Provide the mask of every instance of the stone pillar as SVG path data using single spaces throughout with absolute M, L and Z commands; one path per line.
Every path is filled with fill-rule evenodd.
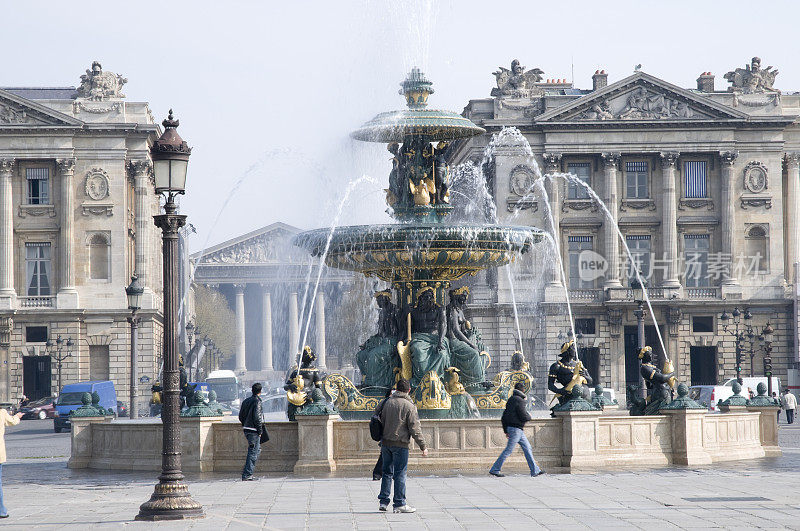
M 272 318 L 271 295 L 266 286 L 264 286 L 262 309 L 263 328 L 261 365 L 261 370 L 269 371 L 273 370 L 272 330 Z
M 73 417 L 70 419 L 71 427 L 71 448 L 70 457 L 66 466 L 71 469 L 86 468 L 91 468 L 91 464 L 95 448 L 92 442 L 92 425 L 111 422 L 112 417 L 97 416 L 99 417 Z M 99 453 L 102 449 L 97 448 Z
M 57 308 L 78 308 L 78 295 L 75 286 L 74 262 L 75 256 L 73 249 L 74 235 L 74 178 L 75 158 L 57 159 L 57 166 L 61 184 L 61 202 L 59 206 L 61 227 L 60 226 L 59 254 L 60 284 L 57 296 Z
M 604 181 L 605 195 L 604 200 L 613 220 L 604 219 L 604 253 L 608 266 L 604 284 L 604 288 L 618 288 L 622 287 L 620 280 L 619 262 L 619 237 L 616 230 L 616 225 L 618 218 L 617 166 L 621 156 L 619 152 L 606 152 L 601 154 L 604 165 Z
M 15 163 L 13 159 L 0 159 L 0 307 L 10 309 L 14 307 L 16 295 L 14 281 L 13 222 L 12 181 Z
M 235 292 L 235 306 L 236 328 L 235 370 L 238 373 L 246 372 L 246 354 L 245 331 L 244 284 L 234 284 Z
M 787 176 L 787 203 L 786 231 L 787 235 L 786 240 L 786 278 L 792 283 L 796 283 L 797 279 L 794 275 L 794 264 L 800 261 L 800 152 L 791 152 L 786 154 Z
M 333 442 L 333 422 L 339 419 L 339 415 L 297 415 L 298 435 L 298 459 L 293 471 L 296 475 L 305 475 L 332 472 L 336 470 L 336 463 L 334 459 Z
M 703 448 L 704 422 L 708 412 L 704 409 L 662 409 L 658 413 L 667 415 L 671 422 L 671 435 L 672 457 L 671 464 L 691 466 L 709 464 L 713 461 L 708 452 Z
M 545 181 L 545 187 L 549 198 L 548 205 L 552 216 L 553 228 L 553 236 L 559 249 L 561 244 L 560 235 L 560 217 L 559 194 L 560 185 L 558 180 L 550 178 Z M 560 173 L 560 163 L 562 156 L 560 153 L 544 153 L 543 157 L 545 165 L 545 174 L 550 175 Z M 557 260 L 551 271 L 550 285 L 560 287 L 562 283 L 562 272 L 560 268 L 560 264 Z
M 775 457 L 783 455 L 778 440 L 778 426 L 777 413 L 780 409 L 779 405 L 769 406 L 759 406 L 747 405 L 747 411 L 760 413 L 759 422 L 759 429 L 760 441 L 765 453 L 765 457 Z
M 318 291 L 316 298 L 315 305 L 316 342 L 315 352 L 317 359 L 317 365 L 319 369 L 326 369 L 326 347 L 325 336 L 326 332 L 325 313 L 324 295 L 322 291 Z
M 299 363 L 298 358 L 299 353 L 303 347 L 299 345 L 300 341 L 298 306 L 298 294 L 295 292 L 291 292 L 289 300 L 289 341 L 290 339 L 289 351 L 290 361 L 290 367 L 294 361 L 295 362 Z
M 152 215 L 150 206 L 151 200 L 149 193 L 149 187 L 152 166 L 149 160 L 129 160 L 128 169 L 133 180 L 134 190 L 135 218 L 134 222 L 135 232 L 135 273 L 146 290 L 142 300 L 142 308 L 152 308 L 155 304 L 148 274 L 148 263 L 149 249 L 152 245 L 150 233 L 152 222 Z
M 556 418 L 562 418 L 562 432 L 563 436 L 562 459 L 561 465 L 572 472 L 582 470 L 590 471 L 602 464 L 603 458 L 598 455 L 599 445 L 598 437 L 599 431 L 599 418 L 603 412 L 599 411 L 555 411 Z
M 729 265 L 730 269 L 725 274 L 723 278 L 723 286 L 739 286 L 738 280 L 733 274 L 732 266 L 734 259 L 734 242 L 737 231 L 735 219 L 735 208 L 733 165 L 738 156 L 738 152 L 734 151 L 721 152 L 721 219 L 722 251 L 723 255 L 730 257 Z
M 680 288 L 678 262 L 677 203 L 676 178 L 676 164 L 680 154 L 676 152 L 661 152 L 663 191 L 662 228 L 664 251 L 664 256 L 667 266 L 662 285 L 665 287 Z

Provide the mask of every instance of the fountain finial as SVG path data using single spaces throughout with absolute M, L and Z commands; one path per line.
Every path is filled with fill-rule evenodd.
M 401 84 L 400 94 L 405 96 L 407 102 L 407 106 L 412 109 L 423 108 L 427 106 L 427 100 L 429 95 L 434 93 L 431 82 L 427 79 L 422 71 L 415 66 Z

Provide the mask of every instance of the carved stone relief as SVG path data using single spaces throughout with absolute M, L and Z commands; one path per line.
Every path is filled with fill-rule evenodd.
M 203 257 L 202 263 L 260 263 L 278 259 L 278 254 L 274 241 L 264 236 L 259 237 L 259 238 L 238 243 L 233 246 Z
M 496 78 L 497 88 L 492 89 L 491 95 L 495 97 L 506 96 L 521 98 L 534 96 L 543 93 L 542 89 L 534 84 L 541 82 L 543 71 L 537 67 L 525 72 L 525 67 L 521 65 L 520 60 L 514 59 L 511 64 L 511 70 L 500 66 L 497 72 L 493 72 Z
M 0 102 L 0 123 L 12 125 L 31 124 L 37 123 L 37 121 L 27 114 L 26 110 L 21 106 L 15 106 L 8 102 L 4 103 Z
M 528 167 L 524 165 L 519 165 L 511 170 L 509 181 L 511 192 L 519 196 L 524 196 L 530 193 L 534 184 L 535 176 L 532 170 Z
M 744 188 L 752 193 L 759 193 L 764 191 L 768 188 L 767 169 L 765 165 L 758 161 L 751 161 L 745 166 L 744 173 Z
M 94 101 L 102 101 L 111 98 L 123 98 L 126 96 L 121 92 L 122 86 L 128 81 L 123 76 L 102 70 L 102 66 L 98 61 L 94 61 L 91 66 L 91 69 L 87 69 L 85 75 L 80 75 L 81 83 L 77 90 L 78 97 Z
M 92 168 L 87 174 L 85 180 L 85 192 L 87 196 L 96 201 L 106 198 L 109 194 L 109 181 L 108 174 L 102 168 Z
M 670 119 L 687 119 L 697 117 L 698 113 L 685 102 L 671 97 L 662 92 L 639 86 L 626 95 L 620 96 L 611 100 L 607 98 L 596 101 L 588 108 L 575 116 L 572 120 L 637 120 Z
M 750 64 L 746 64 L 744 68 L 738 68 L 725 74 L 724 77 L 731 85 L 728 89 L 729 92 L 733 92 L 746 94 L 770 92 L 777 93 L 779 91 L 773 87 L 775 79 L 779 72 L 778 70 L 772 70 L 772 66 L 761 69 L 761 59 L 758 57 L 753 57 Z

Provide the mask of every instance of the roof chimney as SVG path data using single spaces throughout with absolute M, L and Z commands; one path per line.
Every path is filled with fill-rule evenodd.
M 715 89 L 714 88 L 714 75 L 710 72 L 703 72 L 697 79 L 697 89 L 702 92 L 713 93 Z
M 596 91 L 603 88 L 607 86 L 608 74 L 603 70 L 596 70 L 592 77 L 593 83 L 593 90 Z

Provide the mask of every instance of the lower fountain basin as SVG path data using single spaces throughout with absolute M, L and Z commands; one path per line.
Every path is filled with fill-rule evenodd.
M 330 245 L 324 261 L 330 267 L 356 272 L 390 281 L 397 276 L 413 276 L 416 270 L 431 272 L 436 278 L 454 280 L 490 267 L 500 267 L 513 261 L 518 255 L 529 251 L 532 245 L 543 239 L 543 233 L 538 229 L 531 227 L 488 225 L 398 224 L 350 226 L 336 228 L 331 236 L 331 229 L 320 229 L 299 233 L 292 242 L 318 257 L 323 255 L 330 238 Z

